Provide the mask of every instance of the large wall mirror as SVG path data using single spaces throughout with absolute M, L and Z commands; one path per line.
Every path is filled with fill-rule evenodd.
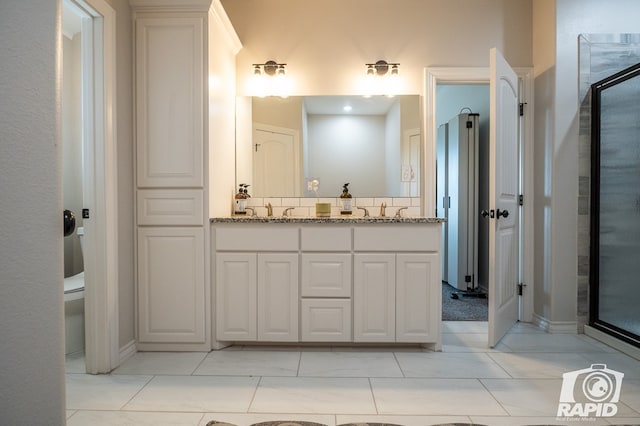
M 250 194 L 255 197 L 338 197 L 347 182 L 353 197 L 420 197 L 421 120 L 419 95 L 403 95 L 393 97 L 331 96 L 311 96 L 251 98 L 247 97 L 238 98 L 237 108 L 236 157 L 236 183 L 250 184 Z

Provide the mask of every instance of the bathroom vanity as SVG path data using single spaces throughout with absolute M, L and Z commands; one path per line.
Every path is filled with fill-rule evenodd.
M 214 339 L 213 346 L 219 348 L 234 342 L 272 342 L 422 344 L 437 350 L 441 348 L 441 266 L 440 255 L 442 218 L 235 218 L 213 218 L 211 222 Z

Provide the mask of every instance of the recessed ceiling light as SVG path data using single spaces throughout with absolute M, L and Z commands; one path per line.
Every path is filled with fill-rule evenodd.
M 349 105 L 347 105 L 343 107 L 343 110 L 347 112 L 351 111 L 352 109 L 353 108 Z

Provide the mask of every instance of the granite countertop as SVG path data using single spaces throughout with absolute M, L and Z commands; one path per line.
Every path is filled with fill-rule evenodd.
M 351 217 L 344 216 L 322 217 L 285 217 L 233 216 L 231 217 L 218 217 L 210 219 L 211 223 L 321 223 L 340 224 L 338 223 L 353 224 L 386 223 L 442 223 L 446 221 L 446 218 L 424 217 Z

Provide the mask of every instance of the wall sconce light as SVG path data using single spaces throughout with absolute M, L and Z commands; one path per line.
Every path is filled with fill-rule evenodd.
M 399 69 L 400 63 L 390 63 L 384 60 L 378 60 L 376 63 L 365 63 L 367 80 L 365 92 L 370 96 L 374 94 L 383 94 L 389 96 L 393 96 L 399 92 Z
M 364 64 L 367 66 L 367 76 L 383 76 L 390 72 L 390 75 L 399 75 L 399 63 L 389 63 L 383 60 L 379 60 L 375 63 Z
M 287 97 L 290 91 L 290 85 L 286 78 L 286 64 L 271 60 L 264 63 L 260 63 L 252 64 L 253 70 L 253 93 L 260 97 L 269 96 L 276 96 Z M 275 77 L 274 81 L 269 77 Z

